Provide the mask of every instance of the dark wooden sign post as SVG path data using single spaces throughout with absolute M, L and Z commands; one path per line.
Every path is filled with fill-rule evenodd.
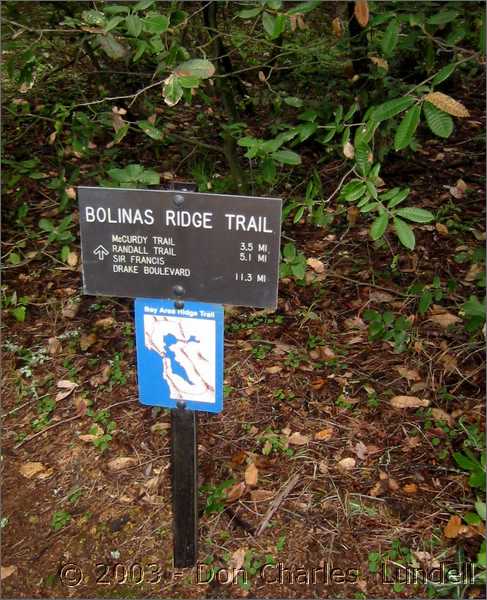
M 182 190 L 147 190 L 89 187 L 78 187 L 84 293 L 100 296 L 171 299 L 176 309 L 184 309 L 185 302 L 194 301 L 256 307 L 276 307 L 278 278 L 282 200 L 278 199 L 189 192 L 185 184 Z M 197 562 L 197 410 L 189 410 L 183 399 L 171 410 L 171 436 L 174 554 L 174 567 L 189 567 Z

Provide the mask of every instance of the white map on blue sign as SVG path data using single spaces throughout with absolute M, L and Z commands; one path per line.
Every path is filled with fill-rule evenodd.
M 215 402 L 215 371 L 214 367 L 215 345 L 215 321 L 165 316 L 144 315 L 144 342 L 147 349 L 155 352 L 161 357 L 161 375 L 169 387 L 169 397 L 174 400 L 190 400 L 200 402 Z
M 178 401 L 185 401 L 187 409 L 221 412 L 223 403 L 223 307 L 219 305 L 193 302 L 185 302 L 183 308 L 175 308 L 175 302 L 169 300 L 137 299 L 135 303 L 136 336 L 137 348 L 137 368 L 140 402 L 147 405 L 175 408 Z

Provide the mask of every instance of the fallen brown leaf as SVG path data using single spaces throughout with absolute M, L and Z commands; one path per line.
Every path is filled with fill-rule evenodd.
M 460 317 L 447 312 L 431 316 L 429 320 L 437 324 L 441 327 L 445 329 L 458 322 L 461 321 Z
M 41 472 L 45 470 L 46 467 L 40 462 L 28 462 L 20 465 L 19 471 L 23 476 L 29 479 L 33 477 Z
M 312 257 L 307 259 L 307 265 L 313 269 L 316 273 L 323 273 L 325 270 L 325 266 L 323 262 L 315 258 L 312 258 Z
M 245 560 L 246 549 L 243 547 L 235 551 L 230 558 L 229 565 L 233 571 L 235 579 L 237 576 L 239 571 L 243 565 Z
M 444 529 L 444 536 L 451 539 L 455 538 L 459 535 L 462 524 L 461 518 L 457 515 L 452 515 Z
M 435 227 L 437 232 L 442 236 L 446 237 L 449 235 L 449 231 L 447 226 L 442 223 L 436 223 Z
M 245 482 L 247 485 L 253 487 L 257 485 L 258 479 L 258 470 L 254 463 L 250 463 L 247 467 L 244 474 Z
M 240 499 L 247 491 L 247 487 L 245 482 L 239 482 L 230 487 L 225 489 L 224 495 L 226 503 L 231 503 L 236 501 Z
M 106 364 L 99 373 L 95 375 L 90 378 L 90 384 L 94 387 L 107 383 L 110 377 L 111 370 L 111 366 L 108 364 Z
M 68 380 L 61 380 L 57 382 L 57 388 L 61 390 L 57 394 L 54 401 L 58 402 L 64 399 L 70 395 L 78 385 L 75 383 Z
M 421 376 L 419 374 L 417 370 L 404 367 L 397 367 L 396 369 L 399 374 L 400 375 L 409 381 L 413 381 L 417 382 L 421 380 Z
M 271 374 L 275 374 L 281 371 L 282 371 L 282 366 L 277 365 L 273 365 L 275 366 L 268 367 L 264 370 L 268 373 Z
M 388 303 L 393 301 L 394 300 L 394 296 L 387 292 L 377 291 L 373 291 L 369 293 L 369 299 L 371 302 L 378 303 Z
M 402 395 L 393 397 L 390 401 L 391 406 L 401 409 L 406 408 L 411 408 L 426 407 L 430 404 L 429 400 L 425 399 L 421 399 L 417 397 L 413 396 L 400 396 Z
M 326 346 L 323 346 L 319 348 L 320 355 L 323 360 L 332 360 L 336 358 L 336 354 L 335 353 L 330 347 Z
M 70 252 L 68 255 L 67 260 L 67 264 L 71 267 L 75 267 L 78 263 L 79 257 L 77 253 L 75 252 Z
M 484 270 L 484 266 L 480 264 L 476 263 L 475 263 L 470 266 L 470 267 L 465 277 L 465 281 L 467 282 L 471 282 L 475 281 Z
M 61 313 L 64 318 L 69 319 L 74 319 L 79 311 L 80 306 L 80 302 L 68 302 L 63 308 Z
M 347 457 L 340 460 L 337 464 L 338 468 L 342 470 L 352 470 L 356 465 L 356 461 L 355 459 L 351 457 Z
M 309 436 L 303 435 L 299 432 L 295 432 L 290 435 L 288 440 L 289 444 L 299 446 L 308 444 L 310 440 Z
M 241 465 L 245 462 L 247 455 L 247 453 L 243 451 L 240 451 L 232 455 L 231 459 L 230 459 L 232 464 L 236 466 Z
M 417 493 L 418 489 L 417 485 L 414 483 L 408 483 L 403 486 L 403 491 L 407 494 L 413 494 Z
M 48 347 L 47 345 L 48 353 L 52 356 L 53 356 L 59 353 L 62 349 L 62 345 L 60 341 L 56 338 L 52 337 L 48 339 Z
M 354 451 L 357 456 L 360 460 L 364 460 L 368 452 L 366 445 L 361 441 L 357 442 L 354 448 Z
M 80 341 L 80 347 L 81 351 L 85 351 L 91 347 L 97 340 L 97 338 L 95 334 L 91 333 L 92 334 L 86 334 L 81 336 Z
M 133 457 L 118 457 L 113 459 L 107 463 L 108 468 L 113 471 L 118 471 L 122 470 L 126 468 L 137 464 L 137 459 Z
M 377 481 L 372 488 L 368 491 L 368 495 L 373 496 L 371 497 L 376 497 L 382 494 L 385 490 L 385 486 L 383 481 Z
M 400 487 L 398 483 L 395 479 L 391 478 L 389 478 L 387 484 L 388 482 L 388 486 L 391 491 L 397 491 L 399 488 Z
M 313 389 L 318 391 L 319 390 L 323 388 L 326 383 L 326 379 L 322 378 L 316 378 L 311 381 L 311 386 Z
M 95 327 L 99 328 L 106 329 L 113 327 L 115 323 L 115 319 L 112 317 L 107 317 L 99 319 L 95 322 Z
M 326 441 L 332 438 L 334 434 L 334 429 L 333 427 L 329 427 L 322 430 L 314 434 L 314 439 L 318 441 Z
M 13 574 L 17 571 L 17 567 L 13 565 L 9 565 L 11 566 L 1 566 L 0 569 L 0 580 L 3 580 L 7 578 Z
M 435 420 L 442 421 L 448 424 L 449 425 L 451 425 L 453 421 L 452 417 L 447 412 L 442 409 L 438 408 L 434 408 L 430 411 L 432 415 Z

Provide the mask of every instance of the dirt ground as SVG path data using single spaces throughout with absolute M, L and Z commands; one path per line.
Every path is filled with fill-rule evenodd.
M 364 221 L 340 218 L 327 230 L 286 223 L 285 232 L 305 255 L 321 262 L 303 287 L 288 279 L 280 282 L 278 310 L 274 313 L 231 308 L 226 311 L 224 411 L 219 415 L 199 414 L 199 448 L 200 508 L 198 566 L 193 569 L 173 569 L 170 470 L 170 428 L 168 411 L 140 406 L 137 398 L 132 300 L 82 296 L 80 267 L 61 264 L 47 248 L 27 263 L 5 271 L 5 290 L 30 297 L 26 322 L 17 322 L 6 309 L 3 318 L 3 353 L 2 570 L 3 597 L 171 597 L 175 598 L 272 597 L 427 597 L 424 574 L 434 569 L 461 568 L 466 576 L 482 541 L 482 530 L 467 525 L 450 537 L 447 526 L 452 516 L 471 510 L 475 497 L 451 455 L 470 437 L 484 438 L 484 338 L 468 335 L 458 314 L 458 304 L 477 292 L 474 254 L 484 247 L 484 143 L 477 134 L 485 124 L 480 108 L 446 141 L 426 140 L 414 159 L 392 162 L 383 173 L 389 186 L 410 184 L 416 204 L 440 214 L 443 227 L 418 224 L 416 252 L 372 248 Z M 392 310 L 409 318 L 407 350 L 398 353 L 390 342 L 369 340 L 364 310 Z M 408 291 L 413 283 L 429 284 L 438 276 L 443 296 L 422 316 L 417 311 L 418 295 Z M 324 187 L 334 190 L 340 178 L 339 165 L 327 164 L 321 172 Z M 390 400 L 399 395 L 420 397 L 424 406 L 398 409 Z M 49 200 L 41 197 L 31 211 L 34 222 L 54 209 Z M 8 219 L 3 230 L 7 249 L 23 235 Z M 285 490 L 284 498 L 260 535 L 255 535 L 274 499 Z M 455 198 L 451 190 L 461 178 L 468 190 Z M 482 597 L 481 587 L 467 586 L 466 596 Z M 437 597 L 452 597 L 454 590 L 437 588 Z M 42 242 L 28 241 L 37 250 Z

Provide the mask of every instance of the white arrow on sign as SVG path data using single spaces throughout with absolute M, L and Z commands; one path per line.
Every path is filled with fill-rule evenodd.
M 109 252 L 103 245 L 99 245 L 93 252 L 96 256 L 97 255 L 99 260 L 104 260 L 104 257 L 108 255 L 110 253 Z

